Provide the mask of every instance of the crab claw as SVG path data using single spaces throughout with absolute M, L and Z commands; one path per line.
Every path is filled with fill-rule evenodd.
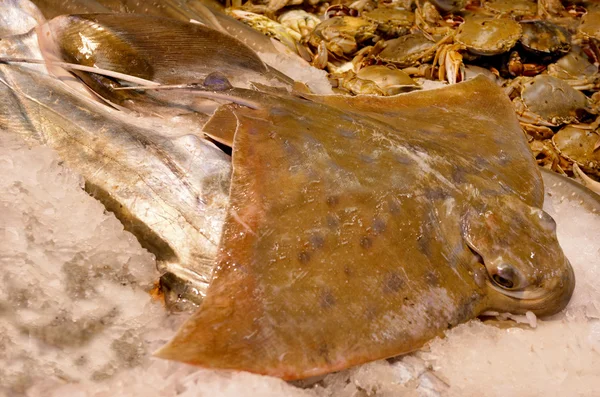
M 594 180 L 585 174 L 578 165 L 577 163 L 573 163 L 573 170 L 576 175 L 583 185 L 594 192 L 600 195 L 600 182 L 598 182 Z

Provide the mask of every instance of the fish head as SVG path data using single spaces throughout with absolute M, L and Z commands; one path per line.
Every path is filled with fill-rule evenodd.
M 463 220 L 463 238 L 470 249 L 477 255 L 487 271 L 486 285 L 489 293 L 489 310 L 522 314 L 528 311 L 541 316 L 554 314 L 566 307 L 572 295 L 575 284 L 574 272 L 557 239 L 555 222 L 550 215 L 539 208 L 531 206 L 513 196 L 497 196 L 491 198 L 483 205 L 468 209 Z

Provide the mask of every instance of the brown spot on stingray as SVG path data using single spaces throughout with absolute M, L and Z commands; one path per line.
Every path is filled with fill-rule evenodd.
M 372 228 L 374 233 L 376 234 L 380 234 L 384 232 L 386 228 L 386 224 L 385 221 L 379 218 L 375 218 L 373 222 Z
M 356 138 L 357 136 L 357 131 L 353 130 L 340 128 L 340 129 L 337 130 L 340 135 L 346 138 Z
M 505 152 L 501 152 L 498 157 L 498 162 L 499 164 L 504 166 L 509 164 L 511 160 L 510 159 Z
M 367 249 L 371 248 L 373 244 L 372 239 L 367 236 L 363 236 L 360 240 L 360 246 L 365 249 Z
M 488 168 L 489 162 L 487 159 L 481 156 L 475 156 L 472 160 L 475 167 L 479 169 L 479 170 L 483 170 L 487 168 Z
M 329 214 L 326 216 L 326 220 L 327 226 L 333 229 L 335 229 L 339 227 L 339 218 L 334 214 Z
M 425 279 L 428 285 L 433 286 L 438 286 L 440 285 L 438 276 L 433 272 L 429 272 L 425 275 Z
M 330 207 L 335 207 L 339 202 L 339 198 L 336 196 L 328 196 L 326 200 L 327 205 Z
M 393 198 L 388 201 L 388 209 L 391 214 L 397 215 L 401 213 L 401 207 L 398 199 L 394 198 Z
M 370 164 L 375 162 L 375 158 L 369 155 L 365 154 L 360 154 L 359 157 L 364 163 Z
M 399 291 L 403 287 L 404 283 L 403 279 L 395 272 L 391 272 L 386 275 L 384 282 L 383 289 L 384 293 L 394 293 Z
M 323 236 L 319 234 L 315 234 L 310 237 L 310 241 L 313 247 L 313 248 L 318 249 L 323 247 L 325 242 L 325 240 Z
M 427 235 L 425 234 L 430 232 L 431 231 L 427 230 L 422 234 L 417 237 L 417 242 L 419 249 L 422 253 L 428 257 L 431 257 L 432 253 L 431 242 L 431 238 Z
M 309 262 L 310 260 L 310 253 L 306 252 L 308 251 L 303 251 L 298 254 L 298 259 L 301 264 L 305 264 Z
M 329 289 L 325 289 L 321 292 L 320 299 L 320 306 L 324 309 L 328 309 L 334 306 L 336 302 L 334 295 L 333 295 Z
M 430 189 L 425 192 L 425 196 L 426 196 L 428 200 L 433 201 L 440 200 L 444 200 L 449 197 L 449 194 L 445 191 L 441 189 L 437 188 L 433 188 L 435 189 Z
M 480 301 L 481 297 L 479 294 L 475 293 L 474 294 L 461 300 L 458 305 L 455 314 L 451 320 L 451 325 L 455 325 L 466 321 L 474 317 L 475 308 Z
M 465 171 L 461 168 L 457 167 L 452 170 L 452 172 L 451 177 L 453 182 L 458 184 L 466 182 L 467 180 Z
M 289 113 L 289 111 L 284 108 L 275 106 L 270 109 L 270 113 L 273 115 L 281 116 L 288 115 Z
M 404 165 L 413 165 L 415 162 L 409 158 L 405 156 L 397 154 L 393 154 L 393 156 L 397 163 Z
M 365 318 L 370 321 L 374 320 L 377 316 L 377 310 L 375 306 L 371 305 L 368 305 L 365 311 Z

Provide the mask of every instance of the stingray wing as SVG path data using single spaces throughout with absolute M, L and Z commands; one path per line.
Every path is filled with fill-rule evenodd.
M 310 95 L 310 99 L 384 122 L 401 129 L 409 129 L 425 138 L 425 151 L 435 150 L 459 167 L 462 158 L 471 164 L 461 164 L 460 168 L 468 173 L 483 173 L 501 185 L 506 192 L 518 195 L 521 199 L 530 205 L 540 207 L 543 202 L 543 185 L 540 173 L 514 114 L 514 110 L 509 100 L 503 91 L 482 76 L 467 82 L 454 85 L 448 88 L 416 92 L 390 97 L 360 96 L 355 97 L 338 95 L 324 96 Z M 465 182 L 455 171 L 454 182 L 460 184 Z

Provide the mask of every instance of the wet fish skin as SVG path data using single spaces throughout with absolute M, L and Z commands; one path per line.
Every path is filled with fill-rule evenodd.
M 50 19 L 60 15 L 70 14 L 101 13 L 111 12 L 118 13 L 130 13 L 169 18 L 185 22 L 196 21 L 204 24 L 214 29 L 229 34 L 244 43 L 257 52 L 276 54 L 280 53 L 269 38 L 246 25 L 230 17 L 223 12 L 223 7 L 218 1 L 204 0 L 164 0 L 160 1 L 154 0 L 149 1 L 127 0 L 64 0 L 57 3 L 51 0 L 33 0 L 32 2 L 37 5 L 46 17 Z
M 265 82 L 282 86 L 290 86 L 292 81 L 285 76 L 271 69 L 246 45 L 229 35 L 201 25 L 171 19 L 138 14 L 116 13 L 101 14 L 79 14 L 58 16 L 37 28 L 44 59 L 83 65 L 119 73 L 166 85 L 200 84 L 216 70 L 231 84 L 240 87 L 249 87 L 251 82 Z M 120 90 L 125 84 L 117 79 L 88 71 L 71 70 L 91 91 L 118 109 L 133 111 L 142 115 L 170 118 L 187 118 L 191 124 L 203 123 L 215 108 L 215 103 L 182 91 L 160 90 Z
M 289 64 L 299 68 L 306 67 L 307 63 L 296 54 L 292 54 L 288 51 L 284 54 L 273 44 L 273 40 L 245 24 L 223 13 L 223 7 L 217 0 L 164 0 L 160 1 L 116 0 L 66 0 L 58 3 L 46 0 L 33 0 L 33 3 L 37 4 L 48 19 L 61 15 L 70 14 L 99 13 L 109 12 L 142 14 L 157 17 L 169 18 L 184 22 L 196 21 L 216 30 L 234 37 L 260 55 L 265 54 L 278 57 L 284 56 Z M 286 84 L 292 83 L 289 77 L 272 67 L 268 66 L 270 76 Z
M 38 66 L 33 68 L 12 64 L 0 64 L 0 100 L 6 104 L 0 114 L 2 133 L 18 134 L 31 141 L 44 143 L 55 149 L 66 164 L 84 177 L 87 190 L 105 204 L 140 241 L 142 245 L 156 255 L 162 271 L 171 271 L 182 278 L 195 281 L 201 292 L 205 289 L 211 275 L 228 199 L 228 192 L 231 168 L 229 157 L 195 131 L 164 119 L 138 118 L 119 112 L 89 98 L 75 93 L 62 82 L 48 75 Z M 0 41 L 0 53 L 7 53 L 7 47 L 23 56 L 31 56 L 35 51 L 35 31 L 27 35 Z

